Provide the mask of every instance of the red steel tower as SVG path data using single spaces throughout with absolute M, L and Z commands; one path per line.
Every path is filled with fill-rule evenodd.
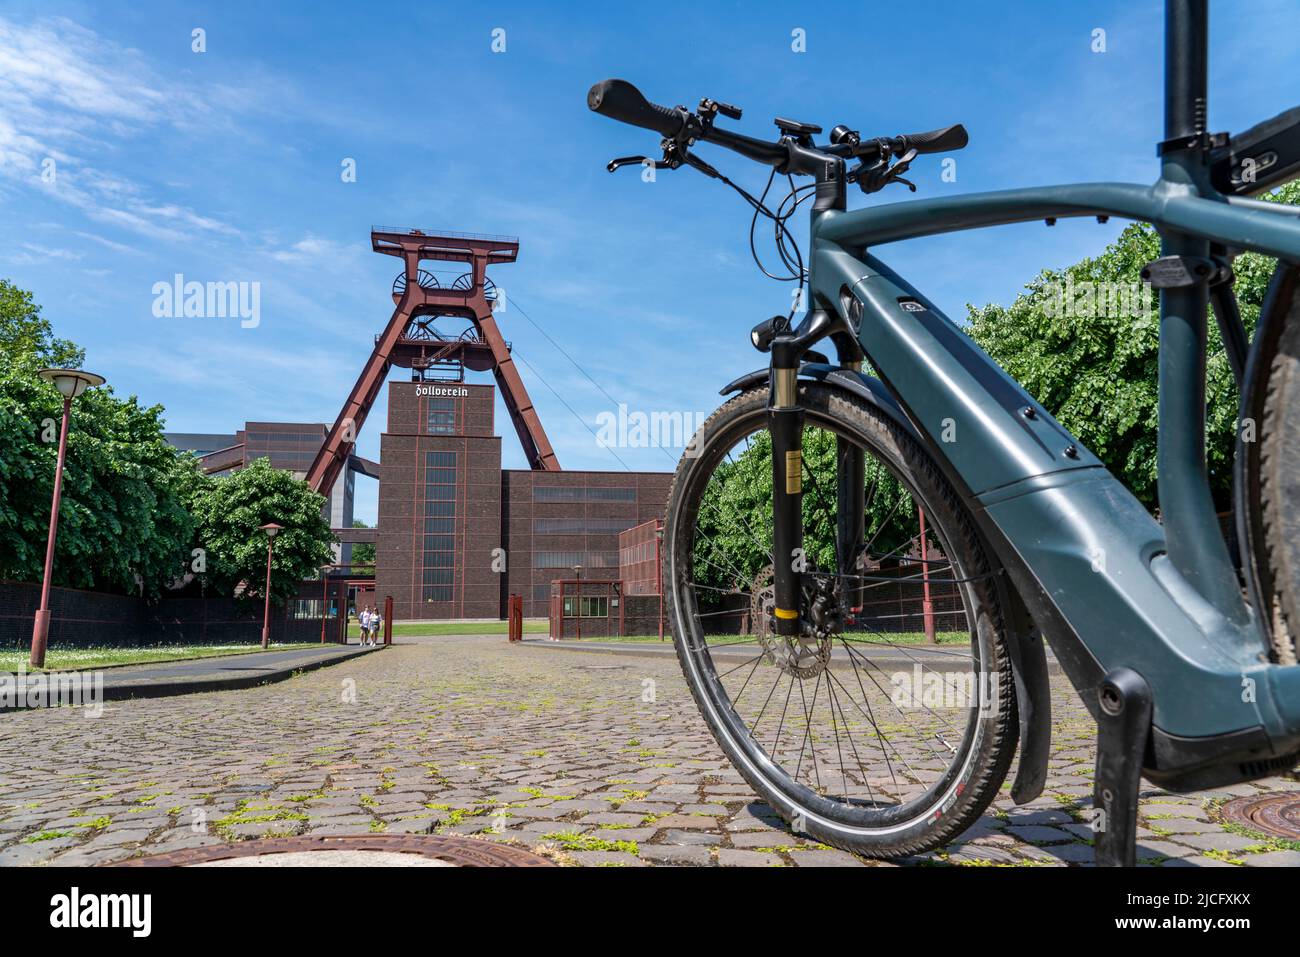
M 463 369 L 492 370 L 532 470 L 560 471 L 558 461 L 493 315 L 498 292 L 486 273 L 488 265 L 512 262 L 518 257 L 518 238 L 413 229 L 372 227 L 371 235 L 373 251 L 402 258 L 404 267 L 391 288 L 395 309 L 385 329 L 375 339 L 374 349 L 305 477 L 314 490 L 327 495 L 345 464 L 372 405 L 393 365 L 412 369 L 420 378 L 463 377 Z M 424 261 L 460 262 L 469 268 L 448 286 L 440 284 L 432 272 L 419 268 Z M 472 327 L 459 336 L 447 338 L 434 325 L 439 316 L 467 319 Z

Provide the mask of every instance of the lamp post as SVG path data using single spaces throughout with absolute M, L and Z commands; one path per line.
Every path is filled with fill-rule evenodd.
M 35 668 L 44 667 L 50 618 L 49 602 L 63 472 L 65 462 L 67 437 L 69 429 L 71 401 L 89 388 L 101 385 L 106 381 L 99 375 L 75 369 L 43 369 L 37 374 L 55 385 L 64 398 L 61 426 L 55 473 L 40 605 L 35 617 L 31 644 L 30 665 Z
M 271 566 L 273 542 L 275 536 L 283 527 L 273 522 L 259 526 L 267 535 L 268 544 L 264 612 L 264 620 L 261 645 L 264 651 L 269 647 L 269 623 L 271 576 Z

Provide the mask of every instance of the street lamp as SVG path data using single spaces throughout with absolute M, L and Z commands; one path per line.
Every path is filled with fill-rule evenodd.
M 265 588 L 264 621 L 262 633 L 262 647 L 265 651 L 269 645 L 269 620 L 271 585 L 271 565 L 273 541 L 277 533 L 282 529 L 281 525 L 272 522 L 263 525 L 259 528 L 266 533 L 268 544 L 266 581 Z
M 44 667 L 50 617 L 49 602 L 63 471 L 65 462 L 67 436 L 69 429 L 71 401 L 89 388 L 101 385 L 106 381 L 99 375 L 75 369 L 42 369 L 38 374 L 47 381 L 52 382 L 64 397 L 62 419 L 54 482 L 40 605 L 35 617 L 32 639 L 30 661 L 32 668 Z

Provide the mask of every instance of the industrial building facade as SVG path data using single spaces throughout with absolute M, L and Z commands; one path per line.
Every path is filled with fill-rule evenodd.
M 671 475 L 657 472 L 546 471 L 502 469 L 502 439 L 494 434 L 495 387 L 485 384 L 434 382 L 389 382 L 389 424 L 381 439 L 376 593 L 393 598 L 393 620 L 503 618 L 509 594 L 522 596 L 525 617 L 547 617 L 553 580 L 617 581 L 620 577 L 619 533 L 662 515 Z

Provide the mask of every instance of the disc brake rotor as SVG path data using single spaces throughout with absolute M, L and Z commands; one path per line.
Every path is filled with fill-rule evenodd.
M 751 626 L 767 662 L 774 665 L 786 673 L 802 680 L 816 677 L 829 665 L 831 653 L 831 637 L 818 638 L 811 635 L 787 636 L 776 634 L 770 626 L 775 603 L 774 590 L 774 568 L 768 564 L 757 573 L 751 587 Z

